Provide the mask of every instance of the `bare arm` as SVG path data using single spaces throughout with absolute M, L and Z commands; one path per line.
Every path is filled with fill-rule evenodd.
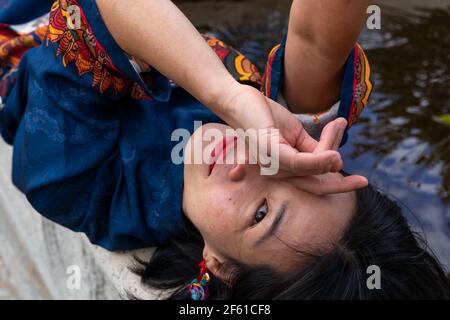
M 285 80 L 283 93 L 293 113 L 317 113 L 328 109 L 339 100 L 341 81 L 345 62 L 351 50 L 354 46 L 365 21 L 367 8 L 369 4 L 369 0 L 294 0 L 292 5 L 289 24 L 289 29 L 285 57 Z
M 240 84 L 234 79 L 214 52 L 209 47 L 196 29 L 178 8 L 170 0 L 135 0 L 131 2 L 122 0 L 96 0 L 104 21 L 110 32 L 121 48 L 130 54 L 150 64 L 163 74 L 177 83 L 209 108 L 226 122 L 236 129 L 266 129 L 266 139 L 258 139 L 258 150 L 268 150 L 269 145 L 279 145 L 279 164 L 281 170 L 289 171 L 291 175 L 300 176 L 319 174 L 339 171 L 342 167 L 341 155 L 329 147 L 323 148 L 323 141 L 335 140 L 336 136 L 331 129 L 324 134 L 322 143 L 313 140 L 293 116 L 281 106 L 275 103 L 271 105 L 257 89 Z M 348 179 L 348 184 L 344 185 L 352 190 L 366 185 L 367 181 L 363 177 Z M 330 125 L 337 130 L 341 126 L 339 119 Z M 273 129 L 280 127 L 281 136 Z M 284 130 L 286 123 L 290 123 L 289 130 Z M 283 122 L 284 126 L 276 125 Z M 186 48 L 190 49 L 186 55 Z M 335 192 L 341 192 L 339 188 Z
M 220 103 L 225 97 L 224 93 L 234 91 L 238 85 L 217 56 L 209 47 L 200 34 L 180 10 L 170 0 L 136 0 L 132 1 L 114 0 L 96 0 L 100 11 L 107 26 L 114 38 L 124 51 L 150 64 L 163 74 L 185 89 L 219 116 L 227 120 Z

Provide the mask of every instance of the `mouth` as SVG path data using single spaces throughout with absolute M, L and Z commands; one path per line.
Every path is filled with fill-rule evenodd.
M 208 176 L 210 176 L 215 168 L 217 163 L 222 155 L 226 154 L 226 150 L 231 146 L 233 147 L 236 143 L 237 141 L 237 137 L 235 136 L 228 136 L 221 140 L 215 147 L 212 151 L 211 154 L 211 158 L 212 162 L 210 166 L 209 167 L 209 171 Z

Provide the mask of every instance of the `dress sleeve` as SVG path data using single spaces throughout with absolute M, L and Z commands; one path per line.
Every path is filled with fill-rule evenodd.
M 0 90 L 5 106 L 0 111 L 0 129 L 4 139 L 14 146 L 12 181 L 25 195 L 34 208 L 45 217 L 76 232 L 83 232 L 93 243 L 110 250 L 127 250 L 163 244 L 183 224 L 182 199 L 183 167 L 175 165 L 169 157 L 173 146 L 161 137 L 170 137 L 174 127 L 191 127 L 191 117 L 201 117 L 207 110 L 181 89 L 172 97 L 172 83 L 152 67 L 127 55 L 116 43 L 105 25 L 94 0 L 57 0 L 52 4 L 47 28 L 40 39 L 27 48 L 22 45 L 30 42 L 30 35 L 20 35 L 3 26 L 8 32 L 4 45 L 22 54 L 5 56 L 5 61 L 14 58 L 5 76 L 0 76 Z M 204 38 L 239 82 L 259 85 L 260 76 L 255 66 L 241 54 L 213 37 Z M 218 119 L 207 114 L 206 119 Z M 177 108 L 177 104 L 183 104 L 183 108 Z
M 373 83 L 370 66 L 369 62 L 364 51 L 358 43 L 352 50 L 346 62 L 343 76 L 340 96 L 340 100 L 327 111 L 319 114 L 295 114 L 296 118 L 301 122 L 310 135 L 317 139 L 319 138 L 323 128 L 330 122 L 340 117 L 346 118 L 348 122 L 348 126 L 343 139 L 344 145 L 348 138 L 348 131 L 357 121 L 367 104 L 373 89 Z M 262 93 L 276 101 L 288 108 L 285 98 L 280 93 L 282 84 L 284 65 L 284 57 L 286 37 L 282 43 L 273 48 L 269 56 L 262 82 Z
M 161 113 L 171 95 L 171 81 L 147 65 L 145 80 L 137 71 L 132 59 L 116 43 L 106 27 L 94 0 L 56 0 L 51 7 L 48 29 L 40 44 L 28 50 L 21 56 L 19 64 L 11 69 L 7 76 L 0 77 L 0 81 L 8 84 L 3 97 L 4 106 L 0 111 L 0 127 L 3 138 L 9 143 L 14 145 L 12 178 L 14 183 L 26 196 L 35 209 L 45 217 L 74 231 L 85 233 L 91 242 L 111 250 L 124 250 L 141 248 L 161 244 L 175 229 L 182 216 L 178 199 L 182 195 L 173 195 L 171 204 L 164 207 L 158 203 L 158 193 L 171 188 L 164 188 L 164 176 L 178 186 L 182 183 L 182 173 L 172 170 L 173 180 L 163 173 L 170 165 L 169 161 L 156 157 L 153 162 L 161 174 L 150 183 L 142 173 L 144 165 L 131 167 L 132 156 L 127 151 L 126 131 L 152 129 L 155 136 L 165 129 L 154 116 L 154 122 L 137 125 L 135 121 L 126 122 L 125 118 L 137 110 L 150 109 L 158 104 Z M 161 223 L 153 221 L 158 208 L 168 209 L 164 222 L 167 227 L 162 231 Z M 143 101 L 133 98 L 153 100 L 148 108 L 140 108 Z M 170 154 L 163 144 L 154 153 Z M 10 44 L 21 44 L 13 39 Z
M 56 97 L 63 95 L 72 99 L 74 104 L 82 107 L 88 100 L 97 102 L 97 108 L 85 108 L 98 110 L 105 105 L 111 106 L 116 102 L 125 98 L 154 100 L 158 102 L 169 102 L 172 87 L 169 80 L 155 69 L 146 64 L 144 72 L 140 73 L 133 61 L 116 43 L 103 21 L 95 2 L 91 0 L 55 0 L 51 6 L 48 26 L 41 27 L 27 35 L 19 33 L 0 21 L 0 93 L 3 104 L 11 106 L 2 114 L 1 134 L 8 143 L 12 143 L 24 111 L 27 100 L 23 92 L 29 87 L 23 83 L 33 76 L 37 76 L 37 81 L 47 92 Z M 16 21 L 11 17 L 25 8 L 16 7 L 15 2 L 7 1 L 3 4 L 9 12 L 8 16 L 4 15 L 5 21 Z M 39 2 L 39 10 L 48 7 L 43 0 L 34 2 L 22 0 L 16 1 L 32 8 Z M 69 94 L 78 91 L 84 94 Z
M 100 14 L 95 1 L 91 0 L 57 0 L 52 6 L 50 16 L 47 44 L 53 46 L 57 56 L 61 57 L 64 66 L 74 65 L 79 73 L 74 76 L 90 78 L 92 87 L 97 89 L 99 94 L 105 94 L 114 99 L 122 98 L 126 93 L 137 99 L 153 99 L 159 102 L 167 102 L 170 98 L 171 89 L 170 80 L 148 65 L 144 77 L 140 75 L 133 64 L 133 59 L 124 52 L 117 44 L 108 30 Z

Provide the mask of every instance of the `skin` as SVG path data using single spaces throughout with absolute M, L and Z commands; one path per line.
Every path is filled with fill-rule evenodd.
M 295 120 L 292 114 L 284 113 L 284 108 L 276 103 L 267 101 L 256 88 L 240 84 L 234 80 L 218 57 L 208 46 L 200 34 L 180 10 L 170 0 L 135 0 L 131 7 L 127 1 L 117 0 L 95 0 L 101 15 L 109 31 L 121 48 L 131 55 L 151 65 L 190 93 L 228 124 L 236 129 L 268 129 L 267 145 L 280 144 L 280 168 L 294 176 L 304 176 L 339 171 L 342 167 L 341 155 L 335 151 L 325 150 L 318 152 L 311 145 L 304 130 Z M 316 73 L 301 69 L 293 74 L 287 81 L 300 84 L 311 81 Z M 327 99 L 329 93 L 320 91 L 316 98 L 318 104 Z M 315 88 L 308 85 L 302 92 L 302 97 L 314 92 Z M 295 37 L 288 44 L 305 41 L 306 37 Z M 296 105 L 296 95 L 293 99 L 288 91 L 288 104 Z M 310 31 L 316 34 L 322 29 L 314 28 Z M 284 123 L 292 123 L 286 131 Z M 337 0 L 341 5 L 345 5 L 347 1 Z M 307 61 L 313 61 L 316 56 L 312 55 Z M 189 54 L 179 54 L 185 51 L 189 47 Z M 257 141 L 262 149 L 264 142 Z M 281 130 L 279 136 L 275 129 Z M 308 4 L 312 1 L 300 1 Z M 299 64 L 296 59 L 293 64 Z M 317 78 L 314 83 L 319 83 Z
M 301 178 L 261 176 L 259 166 L 249 164 L 247 151 L 234 147 L 234 164 L 217 164 L 209 176 L 209 164 L 186 164 L 184 172 L 185 185 L 183 193 L 183 209 L 186 216 L 199 230 L 205 241 L 204 255 L 208 268 L 216 276 L 225 278 L 226 270 L 222 267 L 231 259 L 250 265 L 268 264 L 277 270 L 284 271 L 306 258 L 296 253 L 294 249 L 305 251 L 330 248 L 339 239 L 356 210 L 356 195 L 355 191 L 320 196 L 306 191 L 302 188 Z M 221 131 L 225 135 L 228 127 L 220 124 L 208 124 L 194 133 L 187 145 L 185 155 L 192 158 L 195 143 L 204 140 L 203 136 L 207 130 L 213 128 Z M 287 207 L 276 235 L 272 235 L 263 242 L 258 244 L 258 240 L 271 226 L 278 210 L 283 206 Z M 255 214 L 265 201 L 267 201 L 269 209 L 264 219 L 255 224 Z M 225 155 L 233 152 L 233 148 L 227 148 Z M 204 143 L 202 150 L 212 147 L 208 144 Z M 329 174 L 341 177 L 339 173 Z
M 344 72 L 343 68 L 350 52 L 354 46 L 366 20 L 366 10 L 370 3 L 370 0 L 294 0 L 291 7 L 285 56 L 284 81 L 283 93 L 289 105 L 291 111 L 295 113 L 319 113 L 327 110 L 339 100 L 342 77 Z M 308 63 L 299 63 L 301 61 Z
M 219 277 L 224 277 L 224 264 L 232 258 L 250 265 L 269 264 L 282 271 L 297 262 L 294 248 L 304 250 L 329 247 L 338 240 L 355 211 L 355 190 L 367 186 L 367 179 L 355 176 L 344 178 L 337 173 L 342 167 L 342 158 L 336 150 L 342 136 L 342 122 L 335 121 L 325 128 L 320 141 L 314 141 L 305 131 L 291 113 L 275 102 L 265 98 L 256 89 L 237 83 L 232 77 L 195 28 L 170 0 L 135 0 L 132 6 L 122 0 L 96 0 L 103 20 L 116 41 L 124 51 L 151 65 L 182 87 L 235 129 L 269 129 L 268 140 L 279 144 L 281 173 L 275 177 L 261 176 L 258 165 L 216 165 L 212 175 L 208 177 L 209 165 L 185 165 L 185 187 L 183 195 L 183 208 L 186 215 L 200 231 L 205 241 L 204 257 L 210 272 Z M 291 11 L 285 59 L 285 75 L 283 92 L 292 113 L 318 113 L 327 109 L 338 100 L 344 63 L 363 25 L 368 0 L 294 0 Z M 284 204 L 288 206 L 279 230 L 262 244 L 255 246 L 258 237 L 268 229 L 278 208 Z M 257 210 L 263 203 L 265 198 L 271 210 L 259 224 L 251 225 Z M 187 157 L 192 154 L 192 143 L 203 137 L 195 132 L 186 150 Z M 227 128 L 217 124 L 209 124 L 221 130 Z M 190 54 L 180 55 L 188 46 Z M 249 158 L 244 152 L 236 157 Z M 280 129 L 280 137 L 273 129 Z

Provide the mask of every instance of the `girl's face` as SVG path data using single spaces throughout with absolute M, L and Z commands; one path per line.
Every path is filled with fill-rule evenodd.
M 356 192 L 342 194 L 319 196 L 306 192 L 296 186 L 297 178 L 281 178 L 261 175 L 259 165 L 239 164 L 246 158 L 249 163 L 247 152 L 239 152 L 235 146 L 235 139 L 231 136 L 222 155 L 235 152 L 235 164 L 217 164 L 212 167 L 207 163 L 201 164 L 185 164 L 184 176 L 183 209 L 186 215 L 202 234 L 205 242 L 204 256 L 211 271 L 218 265 L 232 259 L 251 266 L 264 264 L 269 265 L 281 271 L 289 266 L 289 262 L 296 263 L 297 250 L 304 251 L 328 248 L 339 239 L 356 209 Z M 225 136 L 226 130 L 232 128 L 219 124 L 208 124 L 195 132 L 188 143 L 185 154 L 185 160 L 193 157 L 195 143 L 202 143 L 204 148 L 213 149 L 217 141 L 208 144 L 204 138 L 206 132 L 210 129 L 220 130 Z M 215 150 L 222 152 L 222 141 Z

